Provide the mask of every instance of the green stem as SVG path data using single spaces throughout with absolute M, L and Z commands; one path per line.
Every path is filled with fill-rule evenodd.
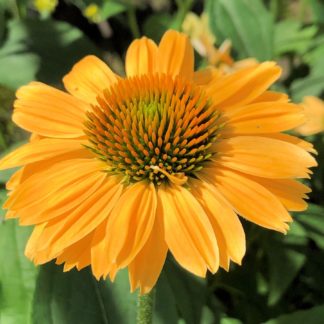
M 142 295 L 138 294 L 137 311 L 137 319 L 136 323 L 139 324 L 152 324 L 153 312 L 154 301 L 155 293 L 155 289 L 153 288 L 148 294 Z
M 181 27 L 186 15 L 191 8 L 193 4 L 193 0 L 176 0 L 176 4 L 178 8 L 176 16 L 171 28 L 177 30 L 181 30 Z
M 129 4 L 127 12 L 128 16 L 128 18 L 129 26 L 134 38 L 139 38 L 140 36 L 140 32 L 136 16 L 135 7 L 133 4 Z

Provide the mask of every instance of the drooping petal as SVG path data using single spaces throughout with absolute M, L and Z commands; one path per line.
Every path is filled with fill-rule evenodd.
M 14 103 L 14 107 L 13 120 L 17 125 L 26 130 L 46 137 L 63 138 L 74 138 L 83 136 L 83 123 L 86 117 L 85 113 L 90 107 L 84 102 L 64 92 L 39 82 L 31 82 L 30 84 L 22 87 L 16 92 L 17 99 Z
M 80 270 L 91 264 L 91 243 L 93 236 L 93 232 L 92 232 L 86 236 L 82 239 L 73 244 L 67 248 L 57 257 L 56 264 L 60 264 L 64 263 L 64 271 L 68 271 L 75 267 Z
M 245 234 L 242 226 L 235 212 L 228 202 L 217 189 L 216 187 L 204 181 L 192 179 L 191 184 L 191 193 L 195 196 L 206 212 L 212 225 L 218 242 L 220 241 L 219 238 L 223 238 L 225 242 L 225 256 L 226 252 L 234 262 L 241 264 L 241 261 L 245 253 Z M 219 254 L 222 254 L 221 249 Z
M 266 137 L 254 136 L 238 136 L 223 140 L 216 144 L 214 148 L 219 153 L 215 159 L 216 163 L 223 166 L 253 175 L 270 178 L 307 178 L 310 172 L 308 168 L 313 167 L 317 165 L 315 159 L 303 149 L 290 143 Z
M 238 213 L 245 218 L 263 227 L 279 231 L 285 233 L 288 229 L 288 225 L 285 223 L 292 221 L 291 217 L 277 197 L 264 187 L 258 183 L 250 179 L 243 174 L 238 172 L 223 168 L 218 167 L 214 168 L 206 168 L 198 175 L 206 181 L 213 183 Z
M 89 151 L 85 149 L 82 145 L 85 142 L 77 140 L 70 140 L 48 139 L 43 139 L 38 141 L 29 143 L 22 146 L 10 153 L 2 159 L 0 161 L 0 170 L 12 168 L 19 166 L 41 161 L 52 158 L 62 155 L 67 154 L 64 158 L 68 159 L 67 155 L 72 154 L 73 157 L 78 156 L 81 158 L 85 156 L 91 156 Z
M 109 68 L 107 64 L 102 61 L 98 58 L 90 54 L 75 64 L 70 72 L 63 78 L 63 82 L 66 89 L 74 96 L 88 103 L 92 104 L 96 104 L 96 97 L 103 94 L 103 90 L 109 88 L 111 84 L 117 82 L 118 76 Z
M 161 206 L 158 205 L 154 224 L 150 235 L 144 246 L 129 266 L 129 274 L 131 289 L 133 292 L 139 286 L 141 294 L 145 294 L 149 292 L 156 283 L 161 272 L 165 261 L 168 249 L 165 239 L 164 228 L 161 210 Z
M 10 196 L 4 205 L 5 208 L 9 208 L 15 210 L 30 206 L 35 206 L 45 199 L 56 199 L 50 195 L 55 194 L 66 187 L 76 182 L 81 178 L 88 176 L 93 173 L 101 173 L 103 162 L 93 159 L 74 159 L 72 160 L 68 160 L 55 164 L 47 170 L 36 173 L 21 184 Z
M 177 32 L 173 30 L 168 30 L 163 36 L 159 45 L 158 50 L 158 60 L 157 71 L 161 73 L 165 73 L 174 77 L 179 75 L 189 80 L 192 80 L 194 71 L 194 52 L 189 40 L 187 36 L 181 33 Z
M 101 276 L 106 277 L 111 270 L 112 267 L 109 261 L 108 256 L 108 248 L 107 243 L 110 233 L 108 233 L 106 229 L 107 227 L 107 223 L 108 219 L 103 222 L 95 229 L 93 238 L 91 244 L 91 266 L 93 275 L 99 280 Z
M 157 61 L 157 54 L 158 48 L 156 44 L 152 40 L 145 37 L 140 38 L 142 39 L 137 39 L 132 42 L 127 51 L 126 56 L 126 60 L 125 65 L 126 69 L 126 73 L 128 77 L 136 76 L 153 73 L 155 72 Z
M 163 216 L 165 235 L 165 239 L 169 248 L 173 255 L 180 265 L 196 275 L 204 277 L 208 268 L 212 273 L 216 272 L 219 266 L 219 253 L 217 243 L 213 229 L 207 216 L 203 209 L 194 196 L 188 190 L 181 186 L 169 185 L 158 189 L 159 206 L 161 206 Z
M 20 219 L 20 224 L 27 225 L 36 224 L 49 221 L 57 217 L 64 215 L 69 211 L 72 212 L 72 209 L 76 208 L 98 189 L 99 189 L 106 177 L 105 173 L 100 171 L 87 172 L 88 174 L 77 177 L 68 183 L 64 182 L 60 185 L 53 188 L 55 191 L 48 195 L 46 194 L 37 201 L 37 202 L 17 211 L 17 214 Z
M 113 265 L 115 262 L 118 268 L 123 268 L 129 264 L 143 247 L 147 241 L 151 233 L 155 218 L 157 204 L 156 191 L 154 185 L 145 181 L 141 181 L 134 184 L 129 187 L 120 198 L 115 207 L 110 214 L 107 225 L 107 232 L 110 233 L 107 239 L 108 253 L 108 258 Z
M 103 221 L 107 219 L 111 211 L 117 202 L 122 192 L 123 186 L 120 182 L 120 178 L 116 176 L 109 176 L 99 189 L 84 201 L 75 209 L 49 222 L 44 229 L 42 234 L 38 240 L 39 245 L 38 250 L 40 251 L 48 249 L 50 251 L 50 255 L 55 255 L 84 237 L 97 228 Z

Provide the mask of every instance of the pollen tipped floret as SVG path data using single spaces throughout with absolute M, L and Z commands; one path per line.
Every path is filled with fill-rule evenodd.
M 169 181 L 173 175 L 189 176 L 203 167 L 205 161 L 213 155 L 212 144 L 219 135 L 219 114 L 203 93 L 200 88 L 178 77 L 174 79 L 166 75 L 146 75 L 120 80 L 108 89 L 104 90 L 103 96 L 97 98 L 98 105 L 92 107 L 92 111 L 88 112 L 85 124 L 85 132 L 90 142 L 88 147 L 107 163 L 107 168 L 109 172 L 125 174 L 130 182 L 148 179 L 158 185 L 165 181 Z

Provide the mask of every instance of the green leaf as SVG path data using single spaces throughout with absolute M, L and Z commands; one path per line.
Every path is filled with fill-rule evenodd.
M 280 22 L 275 25 L 274 50 L 275 54 L 279 56 L 284 53 L 291 52 L 296 52 L 300 54 L 304 53 L 309 49 L 312 44 L 314 36 L 317 32 L 318 28 L 314 25 L 307 27 L 302 28 L 302 24 L 300 21 L 289 19 Z
M 4 45 L 0 50 L 0 83 L 12 88 L 16 88 L 36 78 L 46 83 L 56 84 L 60 84 L 63 75 L 71 69 L 72 65 L 87 54 L 97 54 L 97 51 L 93 44 L 83 35 L 81 31 L 64 22 L 31 20 L 15 21 L 10 22 L 9 27 L 9 35 Z M 19 73 L 13 73 L 13 71 L 19 71 Z
M 294 246 L 301 246 L 306 245 L 307 241 L 305 234 L 299 224 L 293 223 L 291 226 L 292 228 L 288 235 L 284 239 L 280 240 L 279 239 L 267 240 L 264 242 L 265 252 L 268 258 L 269 280 L 269 286 L 268 305 L 275 305 L 282 297 L 298 274 L 305 263 L 306 257 L 303 253 L 295 249 Z
M 30 321 L 31 308 L 37 272 L 37 268 L 25 257 L 23 252 L 28 237 L 30 233 L 30 228 L 22 227 L 18 227 L 17 222 L 9 220 L 0 224 L 0 288 L 0 323 L 8 324 L 29 323 Z
M 240 58 L 250 57 L 254 57 L 260 60 L 267 60 L 273 58 L 273 20 L 271 14 L 266 9 L 261 0 L 207 0 L 206 10 L 210 18 L 210 24 L 211 28 L 217 37 L 223 40 L 227 38 L 231 40 L 235 49 L 237 50 Z
M 324 74 L 322 75 L 316 72 L 314 74 L 313 71 L 310 75 L 302 79 L 298 79 L 293 82 L 291 86 L 291 90 L 293 99 L 296 102 L 300 102 L 302 101 L 304 96 L 320 96 L 323 91 L 324 87 Z
M 162 324 L 166 323 L 171 324 L 178 324 L 179 316 L 176 301 L 172 288 L 164 271 L 161 274 L 156 287 L 155 300 L 153 316 L 153 324 Z
M 283 315 L 275 319 L 271 319 L 263 324 L 318 324 L 323 322 L 324 314 L 324 305 L 320 306 L 314 307 L 308 310 L 303 310 L 294 312 L 290 314 Z
M 296 218 L 299 223 L 304 226 L 304 228 L 307 232 L 309 237 L 315 241 L 318 246 L 322 249 L 324 249 L 324 208 L 321 206 L 310 204 L 308 210 L 297 216 Z
M 114 283 L 106 282 L 102 280 L 98 282 L 93 276 L 88 268 L 81 271 L 74 270 L 64 273 L 61 267 L 52 263 L 41 267 L 36 288 L 33 307 L 33 324 L 98 324 L 116 323 L 125 324 L 132 323 L 136 315 L 136 294 L 131 294 L 128 282 L 127 271 L 119 273 Z
M 167 260 L 164 270 L 168 281 L 173 293 L 176 304 L 181 316 L 187 324 L 194 324 L 199 323 L 202 315 L 203 306 L 205 305 L 207 293 L 206 289 L 206 285 L 205 281 L 187 272 L 181 268 L 174 262 Z
M 127 5 L 118 1 L 108 0 L 109 1 L 105 1 L 102 6 L 100 12 L 101 19 L 104 20 L 108 19 L 121 13 L 126 11 L 127 9 Z

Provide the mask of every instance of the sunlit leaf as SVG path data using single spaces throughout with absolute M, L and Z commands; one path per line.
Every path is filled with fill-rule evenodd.
M 0 323 L 8 324 L 29 323 L 34 290 L 35 288 L 35 281 L 37 273 L 37 269 L 24 255 L 24 248 L 27 238 L 30 233 L 30 228 L 22 227 L 18 227 L 17 222 L 11 220 L 0 223 L 0 284 L 1 288 L 0 293 Z
M 254 57 L 260 60 L 267 60 L 272 58 L 273 54 L 273 24 L 272 17 L 260 0 L 208 0 L 206 8 L 210 18 L 210 25 L 216 36 L 222 39 L 230 39 L 233 43 L 233 47 L 238 51 L 239 57 Z

